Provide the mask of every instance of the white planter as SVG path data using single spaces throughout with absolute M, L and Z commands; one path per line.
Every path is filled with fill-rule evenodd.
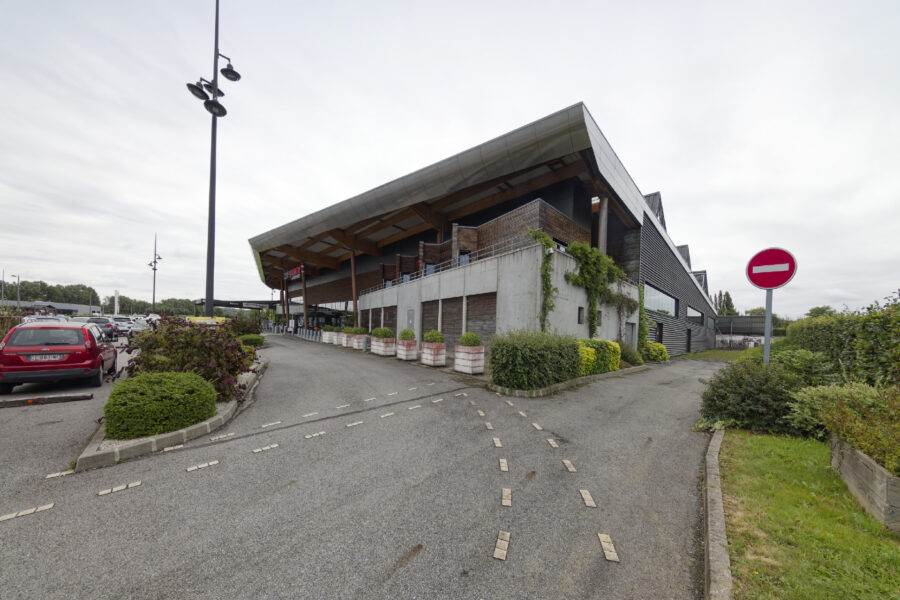
M 323 331 L 321 334 L 321 342 L 324 343 L 333 343 L 332 339 L 333 341 L 334 332 L 327 331 Z
M 362 334 L 353 334 L 351 342 L 353 348 L 359 350 L 364 350 L 366 347 L 366 338 L 369 336 Z
M 421 362 L 426 365 L 436 367 L 443 367 L 446 363 L 446 346 L 445 342 L 437 343 L 422 342 Z
M 348 348 L 352 346 L 352 340 L 353 334 L 350 334 L 342 333 L 341 345 Z
M 468 374 L 479 374 L 484 373 L 484 365 L 485 361 L 484 354 L 484 346 L 464 346 L 456 345 L 454 348 L 455 355 L 454 362 L 454 370 Z
M 397 340 L 397 358 L 401 360 L 408 360 L 415 361 L 417 358 L 417 344 L 415 340 Z
M 371 350 L 373 354 L 384 356 L 395 356 L 397 352 L 397 346 L 395 338 L 381 338 L 371 337 Z

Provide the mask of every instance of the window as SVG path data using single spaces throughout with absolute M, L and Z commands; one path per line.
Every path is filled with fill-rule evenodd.
M 710 330 L 711 329 L 715 330 L 716 326 L 716 319 L 712 317 L 710 317 L 706 319 L 707 326 Z
M 655 338 L 655 342 L 659 343 L 663 343 L 663 322 L 657 322 L 656 325 Z
M 567 244 L 566 244 L 559 240 L 555 238 L 552 238 L 552 240 L 555 245 L 556 250 L 565 253 L 567 249 Z
M 405 283 L 410 281 L 410 274 L 408 273 L 402 273 L 401 278 L 402 283 Z
M 577 323 L 579 324 L 583 324 L 584 322 L 584 307 L 578 307 L 577 318 Z
M 435 272 L 435 265 L 431 263 L 426 263 L 425 266 L 425 276 L 433 275 Z
M 704 323 L 704 315 L 700 312 L 693 308 L 687 305 L 686 312 L 686 317 L 687 321 L 701 325 Z
M 460 266 L 464 265 L 468 265 L 470 263 L 470 259 L 469 252 L 467 251 L 460 251 L 459 254 L 459 264 Z
M 392 287 L 393 281 L 389 279 L 385 280 L 384 281 L 384 286 L 385 288 L 389 288 Z
M 673 316 L 677 316 L 678 312 L 677 299 L 662 291 L 648 284 L 645 284 L 645 290 L 644 299 L 645 309 Z
M 689 353 L 691 352 L 692 333 L 689 327 L 686 331 L 686 352 Z

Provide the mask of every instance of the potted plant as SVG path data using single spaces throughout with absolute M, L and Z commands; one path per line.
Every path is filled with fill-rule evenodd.
M 361 350 L 366 350 L 368 346 L 367 342 L 368 332 L 365 327 L 352 327 L 351 345 L 354 349 Z
M 397 358 L 401 360 L 416 360 L 417 356 L 417 347 L 414 332 L 410 329 L 403 329 L 398 333 L 397 348 Z
M 484 372 L 484 347 L 478 335 L 471 332 L 466 332 L 460 338 L 458 343 L 454 349 L 455 356 L 454 361 L 454 370 L 464 373 L 471 374 L 480 374 Z
M 334 327 L 326 325 L 322 327 L 322 331 L 321 340 L 322 343 L 333 343 L 334 331 Z
M 446 362 L 446 346 L 443 334 L 439 331 L 435 330 L 431 330 L 424 335 L 422 347 L 422 356 L 421 361 L 424 365 L 439 367 L 445 366 Z
M 393 333 L 391 329 L 384 327 L 380 327 L 373 330 L 371 334 L 372 338 L 371 350 L 374 354 L 384 356 L 395 356 L 397 351 L 396 341 Z
M 354 328 L 349 326 L 342 328 L 341 345 L 345 347 L 352 347 L 352 339 Z

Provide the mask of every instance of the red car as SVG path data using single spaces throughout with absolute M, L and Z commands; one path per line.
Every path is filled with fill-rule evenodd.
M 17 384 L 71 379 L 88 379 L 94 387 L 102 386 L 104 374 L 115 372 L 117 355 L 116 349 L 93 323 L 71 322 L 34 322 L 19 325 L 11 329 L 0 344 L 0 394 L 9 394 Z

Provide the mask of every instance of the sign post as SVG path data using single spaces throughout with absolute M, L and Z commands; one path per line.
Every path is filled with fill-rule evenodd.
M 772 315 L 773 289 L 784 286 L 792 279 L 796 272 L 797 266 L 794 256 L 786 250 L 779 248 L 769 248 L 759 252 L 751 258 L 747 265 L 746 272 L 747 277 L 751 284 L 758 288 L 766 290 L 766 307 L 764 337 L 764 363 L 768 364 L 769 360 L 772 329 Z

